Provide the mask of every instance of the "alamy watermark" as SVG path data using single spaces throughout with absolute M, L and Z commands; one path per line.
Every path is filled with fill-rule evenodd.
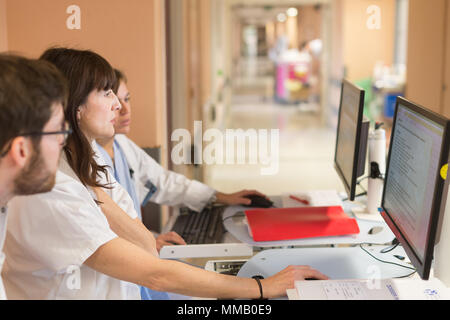
M 366 22 L 366 25 L 369 30 L 380 30 L 381 28 L 381 9 L 379 6 L 375 5 L 371 5 L 367 8 L 366 12 L 369 16 Z
M 66 12 L 66 13 L 70 15 L 67 19 L 66 21 L 66 25 L 67 29 L 72 30 L 80 30 L 81 28 L 81 10 L 79 6 L 77 5 L 71 5 L 67 7 Z
M 194 121 L 194 135 L 193 140 L 190 133 L 187 129 L 178 129 L 174 130 L 171 136 L 171 142 L 179 142 L 172 148 L 171 159 L 174 164 L 205 164 L 209 165 L 218 164 L 241 164 L 262 165 L 260 171 L 261 175 L 274 175 L 278 173 L 279 167 L 279 140 L 280 138 L 279 129 L 249 129 L 245 130 L 241 129 L 226 129 L 224 133 L 220 129 L 213 128 L 207 129 L 203 134 L 202 125 L 202 121 Z M 206 146 L 202 145 L 207 142 Z M 195 148 L 192 150 L 191 145 Z
M 69 265 L 66 269 L 66 274 L 67 276 L 65 280 L 66 280 L 66 285 L 67 289 L 72 290 L 80 290 L 81 288 L 81 271 L 79 266 L 75 265 Z

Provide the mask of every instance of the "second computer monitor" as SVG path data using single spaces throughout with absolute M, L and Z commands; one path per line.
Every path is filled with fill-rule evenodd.
M 344 185 L 350 201 L 354 201 L 356 194 L 357 178 L 364 175 L 367 149 L 367 143 L 369 128 L 369 121 L 365 121 L 363 116 L 364 108 L 364 100 L 365 94 L 364 90 L 346 80 L 343 80 L 341 92 L 341 97 L 339 111 L 334 164 L 336 170 Z
M 444 117 L 436 114 L 418 105 L 399 97 L 397 103 L 392 132 L 382 202 L 382 215 L 386 222 L 402 245 L 419 275 L 424 279 L 428 279 L 430 272 L 438 226 L 444 212 L 448 186 L 445 181 L 446 175 L 445 166 L 448 162 L 450 141 L 449 136 L 449 121 Z

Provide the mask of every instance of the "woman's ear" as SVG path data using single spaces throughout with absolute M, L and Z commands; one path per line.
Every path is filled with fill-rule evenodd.
M 78 123 L 81 119 L 81 110 L 82 106 L 81 106 L 77 108 L 76 116 Z

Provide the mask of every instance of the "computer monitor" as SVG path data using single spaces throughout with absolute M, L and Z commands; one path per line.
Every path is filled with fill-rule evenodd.
M 397 99 L 386 172 L 381 206 L 382 208 L 381 214 L 384 219 L 404 249 L 421 278 L 425 280 L 429 278 L 437 232 L 440 219 L 444 212 L 448 186 L 441 175 L 441 169 L 448 163 L 449 147 L 449 120 L 441 116 L 403 98 L 399 97 Z
M 368 135 L 370 122 L 364 119 L 363 113 L 364 109 L 364 101 L 365 91 L 352 83 L 344 79 L 342 85 L 339 112 L 334 160 L 335 168 L 344 185 L 350 201 L 354 201 L 356 194 L 357 178 L 364 174 L 366 162 L 367 144 Z

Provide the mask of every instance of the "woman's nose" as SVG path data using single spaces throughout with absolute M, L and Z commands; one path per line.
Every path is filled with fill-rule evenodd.
M 130 110 L 128 103 L 122 100 L 119 100 L 121 104 L 122 108 L 121 106 L 121 111 L 120 113 L 124 115 L 129 113 L 129 108 Z
M 122 107 L 122 106 L 117 96 L 114 93 L 114 100 L 113 107 L 113 111 L 117 111 L 121 109 Z

